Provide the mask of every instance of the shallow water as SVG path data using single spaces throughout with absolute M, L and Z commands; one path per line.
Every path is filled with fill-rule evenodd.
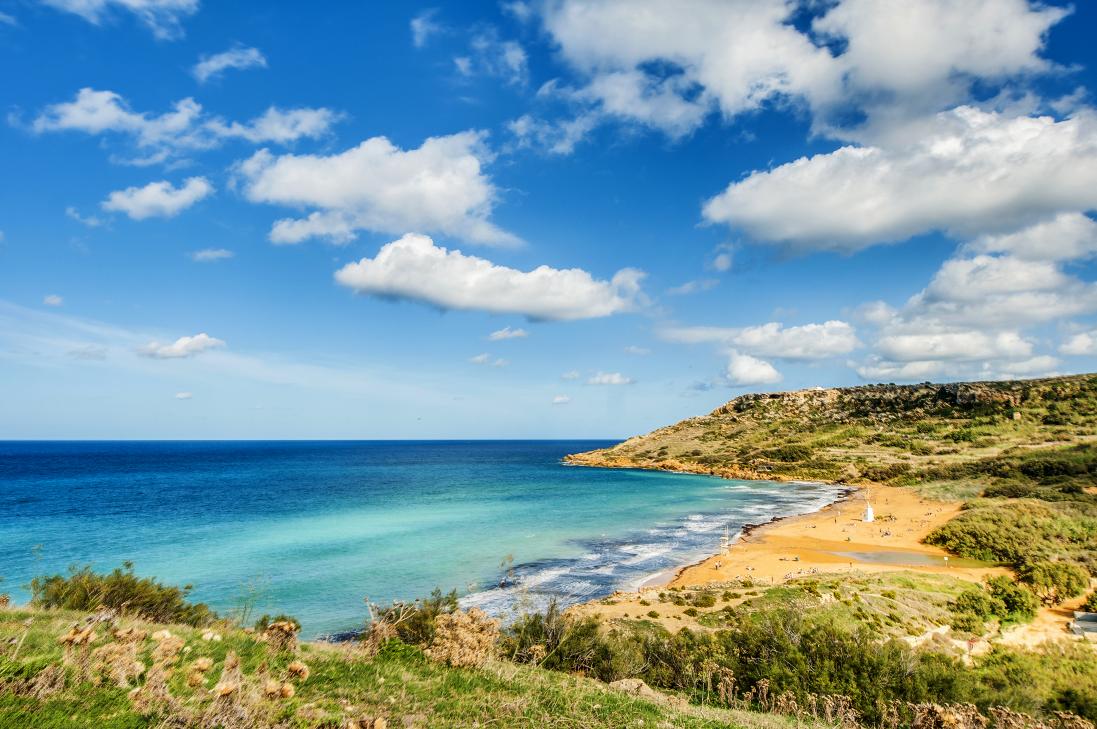
M 975 560 L 955 557 L 950 557 L 947 562 L 940 556 L 916 552 L 883 550 L 879 551 L 863 551 L 833 552 L 836 556 L 867 563 L 893 565 L 922 566 L 981 567 L 993 566 L 991 564 Z
M 153 575 L 170 584 L 193 583 L 193 597 L 225 612 L 253 603 L 256 612 L 287 612 L 301 620 L 308 636 L 360 627 L 365 614 L 364 597 L 380 603 L 425 595 L 436 586 L 460 591 L 466 602 L 501 614 L 517 604 L 538 606 L 554 596 L 567 604 L 634 587 L 657 573 L 717 551 L 725 524 L 734 535 L 744 525 L 817 509 L 839 496 L 835 486 L 734 481 L 701 476 L 563 466 L 562 455 L 608 445 L 593 441 L 473 442 L 0 442 L 0 590 L 22 601 L 31 576 L 62 571 L 70 564 L 90 564 L 104 571 L 132 559 L 139 574 Z

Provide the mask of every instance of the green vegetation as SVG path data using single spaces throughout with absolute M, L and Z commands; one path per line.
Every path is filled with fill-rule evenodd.
M 84 612 L 29 610 L 0 610 L 0 727 L 47 729 L 129 729 L 161 727 L 223 727 L 233 729 L 274 726 L 332 728 L 371 726 L 370 720 L 386 717 L 388 727 L 447 728 L 456 726 L 557 727 L 683 727 L 701 729 L 735 726 L 750 729 L 783 729 L 793 724 L 788 718 L 711 708 L 613 691 L 590 679 L 495 659 L 481 669 L 455 669 L 427 658 L 422 650 L 392 639 L 373 656 L 354 646 L 302 644 L 293 652 L 278 652 L 259 634 L 217 625 L 219 640 L 203 640 L 203 630 L 177 625 L 166 626 L 129 618 L 96 626 L 96 638 L 87 646 L 64 649 L 57 641 Z M 104 673 L 110 670 L 91 659 L 81 666 L 81 655 L 90 656 L 103 647 L 124 645 L 112 635 L 134 628 L 142 632 L 136 655 L 148 666 L 145 675 L 124 688 Z M 157 648 L 176 650 L 165 666 L 168 695 L 158 700 L 150 687 Z M 154 635 L 165 627 L 179 643 Z M 274 681 L 279 692 L 268 696 L 264 684 Z M 292 696 L 283 696 L 282 685 L 293 686 Z M 231 668 L 234 656 L 239 660 L 239 670 Z
M 164 623 L 179 623 L 195 626 L 209 624 L 218 617 L 204 603 L 191 603 L 185 600 L 191 589 L 189 585 L 181 588 L 165 586 L 154 579 L 137 577 L 134 573 L 132 563 L 126 561 L 122 568 L 117 568 L 108 574 L 96 574 L 90 567 L 70 568 L 69 574 L 35 578 L 30 585 L 32 597 L 31 604 L 38 607 L 88 611 L 110 609 Z
M 954 614 L 951 624 L 954 629 L 982 635 L 986 621 L 996 619 L 1004 625 L 1012 623 L 1026 622 L 1035 617 L 1038 607 L 1037 599 L 1033 592 L 1004 577 L 996 577 L 988 580 L 985 588 L 974 587 L 962 593 L 950 606 Z
M 947 384 L 881 385 L 740 396 L 705 416 L 688 419 L 606 449 L 570 457 L 572 463 L 678 469 L 735 476 L 768 476 L 852 482 L 903 480 L 937 485 L 951 479 L 954 487 L 975 496 L 989 485 L 985 469 L 968 470 L 965 464 L 1004 457 L 1000 464 L 1025 457 L 1023 452 L 1073 444 L 1091 444 L 1097 436 L 1097 375 L 1081 375 L 1039 380 Z M 1094 461 L 1091 450 L 1083 471 L 1057 471 L 1064 464 L 1057 455 L 1044 471 L 1038 459 L 1032 459 L 1021 475 L 1065 487 L 1093 481 Z

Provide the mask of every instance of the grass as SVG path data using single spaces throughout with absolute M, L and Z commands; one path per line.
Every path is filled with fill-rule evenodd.
M 290 660 L 299 659 L 311 668 L 308 680 L 296 684 L 296 695 L 289 699 L 264 700 L 262 711 L 285 722 L 286 727 L 342 727 L 349 717 L 387 717 L 389 726 L 447 727 L 472 726 L 544 727 L 744 727 L 748 729 L 784 729 L 794 722 L 783 717 L 678 704 L 672 701 L 649 700 L 615 691 L 594 680 L 494 660 L 481 669 L 454 669 L 426 659 L 420 650 L 395 641 L 370 659 L 358 647 L 302 644 L 295 655 L 277 654 L 254 634 L 222 625 L 216 628 L 222 641 L 203 640 L 201 629 L 125 619 L 119 625 L 141 627 L 151 633 L 165 628 L 186 640 L 183 656 L 170 681 L 172 696 L 198 715 L 211 703 L 210 691 L 230 650 L 240 656 L 244 675 L 253 679 L 259 674 L 281 675 Z M 140 713 L 127 696 L 127 689 L 76 680 L 70 668 L 68 684 L 60 694 L 37 699 L 17 689 L 17 682 L 63 660 L 57 638 L 85 614 L 66 610 L 29 610 L 0 611 L 0 642 L 7 646 L 0 658 L 0 727 L 125 729 L 160 726 L 167 713 Z M 215 664 L 203 685 L 193 689 L 184 681 L 185 668 L 206 656 Z M 13 640 L 20 643 L 19 656 L 12 660 Z M 147 645 L 141 655 L 148 664 Z

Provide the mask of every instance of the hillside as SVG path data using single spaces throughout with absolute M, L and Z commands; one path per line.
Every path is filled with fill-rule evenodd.
M 150 622 L 131 616 L 62 610 L 0 608 L 0 727 L 7 729 L 136 729 L 146 727 L 252 729 L 257 727 L 363 729 L 496 726 L 515 727 L 656 727 L 784 729 L 794 722 L 783 716 L 698 706 L 647 689 L 641 696 L 594 680 L 492 659 L 477 668 L 455 668 L 428 659 L 420 648 L 393 641 L 373 655 L 357 644 L 308 643 L 281 645 L 268 634 L 220 622 L 204 628 Z
M 734 478 L 805 479 L 856 483 L 914 476 L 1003 457 L 1021 457 L 1032 450 L 1092 443 L 1097 439 L 1097 375 L 1079 375 L 1038 380 L 904 385 L 875 385 L 741 396 L 708 413 L 628 440 L 610 448 L 571 455 L 565 461 L 576 465 L 647 468 L 713 474 Z

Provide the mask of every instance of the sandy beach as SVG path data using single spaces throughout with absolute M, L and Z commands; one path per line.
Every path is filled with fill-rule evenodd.
M 903 569 L 947 574 L 977 581 L 990 574 L 1005 574 L 1001 568 L 966 564 L 962 560 L 950 559 L 945 551 L 920 542 L 927 534 L 960 512 L 961 503 L 930 501 L 909 489 L 877 486 L 858 490 L 817 512 L 785 519 L 753 529 L 725 552 L 683 569 L 669 582 L 669 586 L 684 587 L 747 578 L 763 584 L 774 584 L 812 572 L 836 572 L 853 569 L 863 572 L 889 571 Z M 863 521 L 867 497 L 875 512 L 874 522 Z

